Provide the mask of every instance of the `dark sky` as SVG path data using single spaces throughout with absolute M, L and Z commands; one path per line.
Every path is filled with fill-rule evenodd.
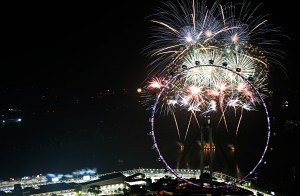
M 154 0 L 144 0 L 140 1 L 102 1 L 92 4 L 74 1 L 70 3 L 60 3 L 45 1 L 31 3 L 27 2 L 8 2 L 0 4 L 0 49 L 0 87 L 11 86 L 27 86 L 56 87 L 67 91 L 75 89 L 79 95 L 87 89 L 115 89 L 130 88 L 134 89 L 142 83 L 146 76 L 147 59 L 141 52 L 147 43 L 146 39 L 150 30 L 150 22 L 146 19 L 161 2 Z M 283 48 L 286 55 L 282 62 L 287 68 L 289 79 L 278 71 L 275 83 L 279 85 L 283 84 L 284 88 L 297 88 L 299 93 L 299 64 L 296 60 L 299 30 L 296 30 L 298 17 L 296 5 L 286 3 L 262 0 L 264 1 L 252 1 L 253 4 L 262 3 L 262 10 L 269 14 L 270 22 L 282 28 L 282 32 L 290 38 L 283 38 Z M 128 131 L 135 122 L 139 122 L 136 128 L 145 131 L 141 132 L 133 131 L 129 134 L 114 132 L 114 128 L 109 126 L 120 122 L 125 123 L 126 120 L 115 122 L 116 117 L 111 113 L 107 115 L 88 107 L 67 110 L 74 113 L 92 111 L 87 118 L 94 118 L 92 114 L 103 115 L 100 119 L 111 122 L 103 126 L 112 132 L 105 132 L 102 137 L 98 137 L 94 142 L 101 140 L 103 145 L 96 148 L 109 148 L 108 146 L 117 144 L 130 146 L 120 151 L 121 155 L 105 161 L 108 166 L 110 160 L 125 159 L 125 154 L 129 152 L 130 161 L 134 162 L 133 149 L 140 149 L 135 151 L 139 156 L 137 164 L 141 163 L 151 144 L 148 139 L 146 143 L 136 141 L 137 137 L 141 139 L 147 138 L 147 113 L 142 113 L 140 107 L 137 111 L 133 109 L 129 112 L 138 112 L 131 116 L 135 119 L 123 127 Z M 22 175 L 27 171 L 37 171 L 33 167 L 54 171 L 59 170 L 55 166 L 59 165 L 55 160 L 49 161 L 49 156 L 55 156 L 53 151 L 48 157 L 44 154 L 41 159 L 38 155 L 32 158 L 32 162 L 26 162 L 26 157 L 21 157 L 19 161 L 15 161 L 12 165 L 17 166 L 21 162 L 25 162 L 25 166 L 14 173 L 16 175 Z M 64 134 L 70 134 L 70 130 L 73 129 L 80 133 L 87 129 L 83 124 L 76 124 L 80 117 L 65 119 L 76 123 L 70 128 L 63 120 L 67 112 L 61 112 L 59 119 L 51 122 L 51 127 L 61 126 L 66 129 Z M 49 141 L 56 133 L 51 134 L 49 126 L 47 136 Z M 111 153 L 117 153 L 120 147 L 112 147 Z M 73 151 L 69 156 L 71 162 L 77 154 Z M 36 134 L 34 138 L 43 138 L 43 132 Z M 83 148 L 87 139 L 78 144 L 79 148 Z M 61 164 L 64 169 L 70 162 L 67 161 Z M 132 104 L 123 102 L 118 108 Z M 99 152 L 94 152 L 96 159 L 100 159 Z M 121 139 L 125 135 L 128 143 Z M 41 118 L 39 124 L 47 121 Z M 153 154 L 149 154 L 149 159 L 154 158 Z M 93 151 L 91 145 L 87 152 Z M 129 113 L 121 113 L 125 117 Z M 86 165 L 93 165 L 88 161 Z M 37 149 L 31 152 L 37 153 Z M 81 165 L 85 164 L 84 160 Z
M 142 49 L 147 28 L 145 28 L 148 24 L 145 18 L 150 12 L 152 8 L 152 1 L 145 1 L 138 3 L 131 1 L 106 1 L 105 4 L 72 3 L 54 3 L 46 2 L 27 4 L 29 3 L 9 3 L 1 5 L 1 69 L 1 84 L 35 84 L 83 86 L 92 86 L 96 87 L 100 86 L 125 87 L 129 85 L 138 86 L 143 77 L 145 65 L 144 57 L 140 54 Z
M 103 4 L 75 3 L 54 3 L 50 2 L 30 3 L 2 3 L 1 8 L 1 47 L 1 74 L 0 80 L 1 84 L 46 84 L 51 85 L 85 87 L 112 86 L 116 87 L 129 85 L 134 87 L 139 86 L 145 75 L 146 58 L 140 53 L 147 43 L 145 39 L 150 31 L 149 22 L 145 17 L 151 14 L 155 6 L 161 5 L 159 1 L 144 0 L 146 1 L 107 1 Z M 260 10 L 266 12 L 262 14 L 270 14 L 269 18 L 271 23 L 282 28 L 283 33 L 289 36 L 291 40 L 283 38 L 284 46 L 284 52 L 288 54 L 282 62 L 289 67 L 293 66 L 296 57 L 293 49 L 297 44 L 297 40 L 295 24 L 296 9 L 293 5 L 281 3 L 276 4 L 272 1 L 264 0 Z M 258 5 L 261 1 L 257 2 L 253 1 L 253 5 Z M 293 75 L 293 70 L 289 74 Z

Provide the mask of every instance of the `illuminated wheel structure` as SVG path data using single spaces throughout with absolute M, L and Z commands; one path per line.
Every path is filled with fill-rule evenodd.
M 160 100 L 164 93 L 168 90 L 169 86 L 173 84 L 176 80 L 182 76 L 188 71 L 196 68 L 203 67 L 213 67 L 227 71 L 232 73 L 244 80 L 248 84 L 250 85 L 252 89 L 255 93 L 263 108 L 265 115 L 267 133 L 266 139 L 262 154 L 260 156 L 259 160 L 251 168 L 249 172 L 243 177 L 238 180 L 243 181 L 250 175 L 254 173 L 257 168 L 263 161 L 269 145 L 271 129 L 269 113 L 265 101 L 264 103 L 263 97 L 255 85 L 251 82 L 252 78 L 250 79 L 245 77 L 239 73 L 240 69 L 235 71 L 225 66 L 221 66 L 212 64 L 206 65 L 198 65 L 189 68 L 178 73 L 172 75 L 172 77 L 161 89 L 156 95 L 156 99 L 151 109 L 151 115 L 150 119 L 151 129 L 149 134 L 153 140 L 153 148 L 157 151 L 159 158 L 157 159 L 165 165 L 166 169 L 176 176 L 178 178 L 192 185 L 197 186 L 202 186 L 184 178 L 174 170 L 166 160 L 163 155 L 159 147 L 157 140 L 155 129 L 155 119 L 158 118 L 154 115 L 157 113 L 157 108 L 159 104 Z

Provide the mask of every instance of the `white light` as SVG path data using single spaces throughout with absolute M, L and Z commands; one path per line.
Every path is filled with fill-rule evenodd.
M 86 180 L 90 180 L 90 176 L 88 174 L 87 176 L 83 176 L 83 180 L 88 181 Z
M 186 41 L 188 42 L 192 42 L 193 41 L 193 37 L 190 35 L 189 35 L 185 37 Z
M 53 179 L 52 177 L 52 182 L 58 182 L 59 180 L 59 178 L 55 177 Z

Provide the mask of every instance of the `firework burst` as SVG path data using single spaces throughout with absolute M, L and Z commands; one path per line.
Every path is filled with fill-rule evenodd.
M 179 78 L 169 85 L 161 98 L 159 109 L 165 114 L 172 113 L 176 107 L 182 107 L 199 112 L 207 112 L 211 107 L 212 100 L 217 103 L 215 110 L 221 111 L 224 120 L 224 115 L 227 108 L 254 110 L 259 100 L 258 96 L 249 83 L 253 84 L 263 98 L 267 98 L 269 94 L 269 70 L 270 62 L 278 55 L 269 50 L 269 45 L 278 43 L 277 41 L 267 39 L 270 33 L 277 34 L 279 30 L 271 26 L 268 22 L 265 15 L 259 14 L 256 18 L 255 14 L 259 11 L 259 6 L 253 7 L 247 2 L 235 4 L 231 3 L 221 4 L 221 1 L 215 1 L 210 5 L 205 1 L 190 1 L 168 2 L 164 2 L 149 19 L 154 25 L 150 38 L 151 42 L 145 49 L 146 54 L 153 59 L 149 66 L 150 70 L 149 83 L 145 85 L 142 95 L 144 99 L 143 103 L 151 107 L 157 93 L 175 74 L 183 72 Z M 188 95 L 188 90 L 192 87 L 198 87 L 200 91 L 196 97 Z M 227 87 L 222 91 L 221 86 Z
M 278 43 L 277 41 L 268 39 L 269 34 L 276 35 L 280 33 L 278 29 L 272 28 L 264 15 L 255 16 L 259 6 L 252 8 L 249 3 L 235 4 L 231 3 L 221 4 L 221 1 L 215 1 L 209 6 L 206 1 L 199 2 L 195 0 L 187 1 L 182 0 L 176 4 L 172 2 L 164 2 L 149 19 L 154 25 L 150 39 L 150 44 L 145 48 L 145 52 L 152 60 L 149 66 L 151 75 L 142 91 L 143 103 L 149 105 L 148 109 L 165 114 L 172 114 L 176 126 L 180 148 L 184 150 L 184 142 L 187 137 L 189 128 L 186 129 L 184 140 L 182 139 L 176 117 L 176 111 L 183 109 L 190 113 L 188 128 L 193 118 L 200 128 L 199 118 L 209 113 L 219 113 L 219 123 L 223 121 L 227 130 L 227 112 L 232 111 L 240 114 L 236 128 L 237 135 L 243 115 L 243 111 L 255 111 L 262 104 L 269 119 L 264 101 L 269 95 L 270 64 L 274 62 L 278 63 L 279 54 L 274 53 L 270 46 Z M 154 123 L 154 116 L 152 116 L 152 123 Z M 151 135 L 155 135 L 153 129 Z

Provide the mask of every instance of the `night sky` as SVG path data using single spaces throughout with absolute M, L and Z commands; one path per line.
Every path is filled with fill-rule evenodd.
M 142 53 L 142 49 L 147 46 L 151 23 L 146 17 L 153 13 L 155 7 L 160 5 L 159 1 L 146 0 L 140 3 L 131 1 L 107 2 L 103 5 L 98 5 L 83 3 L 62 4 L 48 3 L 31 4 L 25 3 L 16 4 L 10 3 L 1 5 L 1 64 L 2 68 L 1 75 L 1 84 L 6 85 L 22 85 L 38 84 L 53 85 L 65 87 L 71 86 L 77 88 L 100 87 L 137 87 L 145 78 L 147 59 Z M 296 57 L 293 49 L 297 44 L 295 23 L 291 21 L 295 18 L 294 6 L 285 4 L 277 5 L 263 0 L 260 10 L 270 15 L 269 22 L 281 28 L 282 32 L 289 37 L 280 39 L 284 46 L 282 50 L 287 54 L 282 62 L 289 68 L 289 77 L 296 77 L 292 71 L 296 69 L 294 63 Z
M 87 167 L 97 167 L 99 172 L 105 172 L 120 169 L 131 169 L 137 167 L 164 167 L 155 161 L 155 153 L 151 148 L 152 143 L 147 134 L 149 113 L 139 103 L 136 88 L 140 87 L 146 76 L 148 60 L 142 53 L 143 48 L 147 46 L 151 23 L 146 19 L 160 3 L 159 1 L 145 0 L 141 1 L 109 1 L 92 4 L 80 2 L 64 3 L 45 2 L 25 3 L 0 3 L 0 21 L 1 35 L 0 39 L 1 57 L 0 86 L 1 110 L 15 105 L 23 111 L 24 121 L 21 126 L 0 127 L 1 137 L 1 148 L 2 154 L 0 172 L 0 179 L 12 176 L 32 175 L 41 172 L 64 173 Z M 278 105 L 287 98 L 293 99 L 292 106 L 295 112 L 299 110 L 299 104 L 295 104 L 299 96 L 299 64 L 296 59 L 298 45 L 297 14 L 296 6 L 277 2 L 264 0 L 252 3 L 262 3 L 262 8 L 269 16 L 270 22 L 280 27 L 287 36 L 282 38 L 283 49 L 286 54 L 282 62 L 287 68 L 288 78 L 279 69 L 273 74 L 275 87 L 279 87 L 283 97 L 278 96 Z M 108 89 L 116 93 L 116 96 L 109 96 L 97 101 L 98 93 Z M 128 89 L 129 94 L 124 94 L 123 89 Z
M 139 86 L 139 82 L 144 79 L 143 74 L 145 67 L 145 59 L 141 54 L 141 48 L 145 46 L 144 38 L 146 37 L 147 26 L 149 22 L 145 18 L 150 12 L 153 6 L 148 0 L 141 3 L 119 1 L 121 2 L 106 2 L 105 5 L 98 5 L 81 3 L 63 4 L 46 3 L 34 4 L 10 4 L 1 6 L 1 30 L 2 34 L 1 45 L 1 63 L 2 67 L 1 76 L 1 84 L 40 84 L 62 86 L 71 86 L 76 88 L 103 87 L 118 87 Z

